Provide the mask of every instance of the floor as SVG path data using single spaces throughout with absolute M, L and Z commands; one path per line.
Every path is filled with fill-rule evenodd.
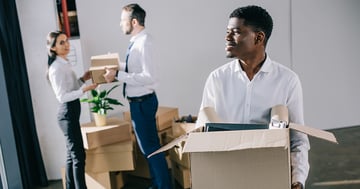
M 359 189 L 360 187 L 360 126 L 352 127 L 329 130 L 337 137 L 339 144 L 335 144 L 318 139 L 310 137 L 311 149 L 309 155 L 309 160 L 311 168 L 306 185 L 306 189 Z M 122 189 L 146 189 L 149 183 L 149 180 L 136 177 L 129 177 L 127 185 Z M 39 189 L 62 189 L 62 185 L 61 181 L 50 181 L 49 187 L 36 188 Z M 175 189 L 180 189 L 181 187 L 175 183 Z

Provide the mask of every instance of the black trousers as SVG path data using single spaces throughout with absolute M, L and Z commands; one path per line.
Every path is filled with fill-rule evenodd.
M 85 176 L 85 160 L 86 158 L 81 132 L 79 120 L 81 111 L 81 107 L 78 99 L 73 101 L 61 104 L 59 108 L 58 115 L 58 122 L 61 129 L 65 137 L 66 143 L 67 152 L 66 159 L 66 189 L 86 189 Z

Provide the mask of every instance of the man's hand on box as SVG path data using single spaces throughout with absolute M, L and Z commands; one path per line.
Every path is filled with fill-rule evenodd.
M 109 83 L 115 80 L 116 72 L 116 70 L 112 69 L 105 68 L 106 72 L 103 76 L 104 76 L 106 82 Z

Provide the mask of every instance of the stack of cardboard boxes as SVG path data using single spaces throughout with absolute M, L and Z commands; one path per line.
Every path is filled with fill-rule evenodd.
M 169 135 L 171 135 L 172 131 L 172 126 L 173 120 L 179 119 L 179 115 L 178 108 L 171 107 L 159 106 L 156 115 L 156 123 L 161 146 L 165 145 L 168 141 L 167 140 Z M 139 149 L 138 145 L 135 145 L 135 169 L 132 171 L 128 171 L 125 173 L 134 176 L 145 178 L 151 178 L 148 165 L 146 160 Z M 131 122 L 131 116 L 130 112 L 124 112 L 123 116 L 125 121 Z M 169 167 L 171 167 L 170 159 L 167 151 L 165 154 Z M 134 133 L 132 133 L 132 138 L 135 143 L 136 143 L 136 139 L 135 138 Z
M 172 171 L 172 175 L 175 181 L 184 189 L 191 188 L 191 184 L 190 163 L 190 154 L 188 153 L 183 153 L 183 150 L 185 142 L 181 141 L 173 148 L 168 151 L 170 156 Z M 190 115 L 188 116 L 183 116 L 178 120 L 174 120 L 173 124 L 172 125 L 172 134 L 168 136 L 168 140 L 166 141 L 172 141 L 176 138 L 189 132 L 195 129 L 195 124 L 197 117 L 195 117 Z
M 122 171 L 133 170 L 135 169 L 133 152 L 134 150 L 134 145 L 131 139 L 131 126 L 129 122 L 116 118 L 107 118 L 107 126 L 95 126 L 95 122 L 86 123 L 81 125 L 81 129 L 86 155 L 86 165 L 85 169 L 86 173 L 86 182 L 89 189 L 119 189 L 123 187 L 124 183 L 122 179 Z M 63 181 L 65 181 L 65 172 L 63 167 L 62 173 L 63 175 Z

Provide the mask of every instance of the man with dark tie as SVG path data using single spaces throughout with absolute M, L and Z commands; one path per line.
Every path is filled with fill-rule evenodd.
M 155 65 L 152 58 L 152 52 L 153 48 L 152 39 L 145 29 L 145 20 L 146 12 L 137 4 L 130 4 L 123 7 L 122 10 L 120 25 L 124 34 L 131 35 L 130 43 L 126 54 L 125 63 L 120 63 L 120 70 L 117 72 L 111 69 L 107 69 L 104 76 L 107 82 L 113 81 L 116 78 L 124 83 L 123 94 L 129 101 L 132 122 L 136 137 L 138 143 L 141 151 L 147 160 L 152 178 L 152 186 L 149 188 L 166 189 L 171 189 L 170 177 L 166 160 L 163 153 L 147 158 L 148 155 L 160 148 L 160 144 L 157 132 L 155 116 L 158 108 L 158 100 L 155 91 L 157 85 Z

